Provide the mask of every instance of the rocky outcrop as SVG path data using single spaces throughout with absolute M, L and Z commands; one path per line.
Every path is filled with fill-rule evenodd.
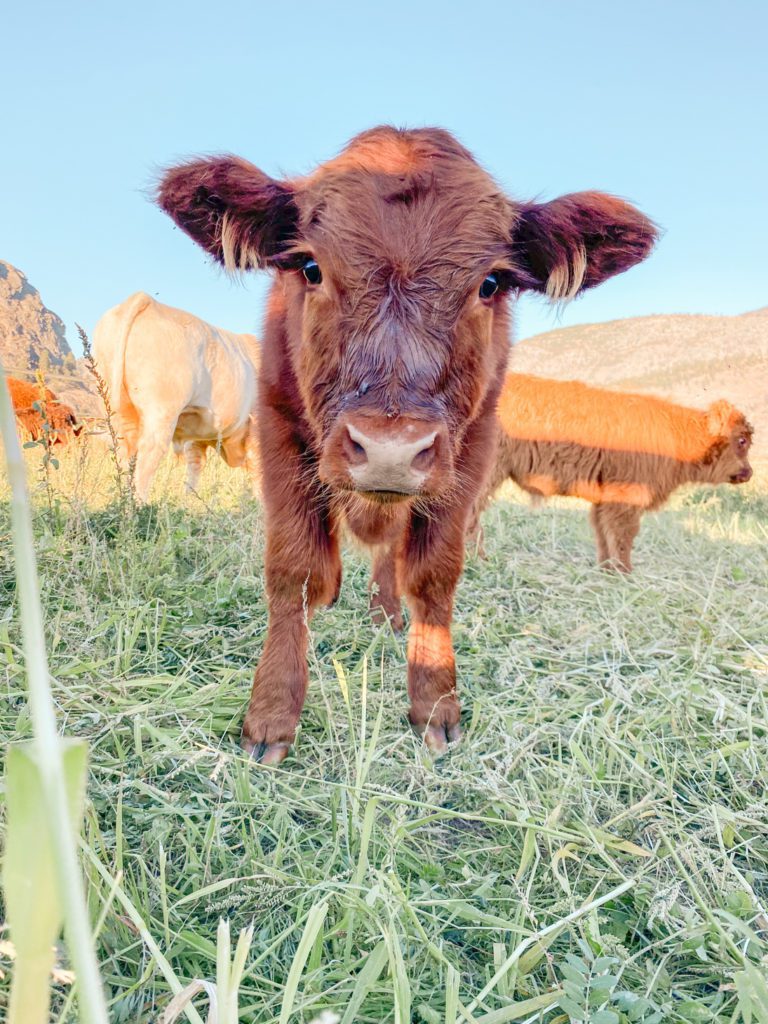
M 0 351 L 6 370 L 10 374 L 33 371 L 46 362 L 43 352 L 47 354 L 47 362 L 52 369 L 62 369 L 68 361 L 70 366 L 74 366 L 74 357 L 66 339 L 64 322 L 45 306 L 37 289 L 32 286 L 23 273 L 10 264 L 0 260 Z
M 0 358 L 8 375 L 25 380 L 34 380 L 36 371 L 42 372 L 47 384 L 61 400 L 72 406 L 79 416 L 102 416 L 101 404 L 94 393 L 90 377 L 81 360 L 76 359 L 66 339 L 65 326 L 60 317 L 45 306 L 39 292 L 19 269 L 8 263 L 0 260 Z

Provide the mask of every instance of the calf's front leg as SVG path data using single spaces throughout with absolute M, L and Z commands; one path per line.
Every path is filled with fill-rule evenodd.
M 455 589 L 463 567 L 464 543 L 463 521 L 437 521 L 414 516 L 407 536 L 399 565 L 405 594 L 411 615 L 408 643 L 408 690 L 411 703 L 409 718 L 415 730 L 423 736 L 425 744 L 436 753 L 442 753 L 450 742 L 460 739 L 460 706 L 456 692 L 455 660 L 451 635 L 451 624 Z
M 242 730 L 242 747 L 262 763 L 275 764 L 284 759 L 294 738 L 308 683 L 307 652 L 309 620 L 316 606 L 332 601 L 340 586 L 341 566 L 337 533 L 327 505 L 313 484 L 298 452 L 291 450 L 287 436 L 281 446 L 280 418 L 275 416 L 269 449 L 264 454 L 264 497 L 267 537 L 265 563 L 269 616 L 267 637 L 255 675 L 251 697 Z
M 378 624 L 389 621 L 394 631 L 398 633 L 402 632 L 404 626 L 401 603 L 401 598 L 397 577 L 396 550 L 394 545 L 390 544 L 381 547 L 375 554 L 372 567 L 369 607 L 373 621 Z
M 606 540 L 609 560 L 606 566 L 619 572 L 629 574 L 632 570 L 631 556 L 633 544 L 640 527 L 641 509 L 634 506 L 617 503 L 605 503 L 599 506 L 600 525 Z
M 601 505 L 597 504 L 592 504 L 590 511 L 590 521 L 596 541 L 597 557 L 597 562 L 599 566 L 605 566 L 609 558 L 609 553 L 608 544 L 601 520 Z

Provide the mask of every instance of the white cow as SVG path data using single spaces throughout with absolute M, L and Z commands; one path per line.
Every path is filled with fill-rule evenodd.
M 94 330 L 94 353 L 98 367 L 107 384 L 117 434 L 120 438 L 124 459 L 136 458 L 134 479 L 137 498 L 146 502 L 154 473 L 170 444 L 186 458 L 188 487 L 195 490 L 208 447 L 215 446 L 230 467 L 245 466 L 254 478 L 257 467 L 255 413 L 260 347 L 254 335 L 232 333 L 213 326 L 184 311 L 160 303 L 140 291 L 105 313 Z

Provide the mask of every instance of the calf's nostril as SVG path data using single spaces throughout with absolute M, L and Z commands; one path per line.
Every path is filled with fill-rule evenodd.
M 352 437 L 348 429 L 344 435 L 343 446 L 345 454 L 350 464 L 356 466 L 364 465 L 368 460 L 367 452 L 364 446 Z
M 435 442 L 432 441 L 419 451 L 414 457 L 411 464 L 412 469 L 422 472 L 428 471 L 433 465 L 435 461 L 436 449 Z

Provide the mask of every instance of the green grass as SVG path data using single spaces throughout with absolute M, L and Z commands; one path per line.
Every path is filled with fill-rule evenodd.
M 154 1024 L 171 998 L 169 984 L 134 923 L 137 914 L 180 982 L 215 978 L 217 921 L 256 928 L 240 993 L 241 1021 L 309 1021 L 328 1008 L 347 1021 L 578 1021 L 573 1005 L 593 992 L 593 1020 L 748 1021 L 746 1003 L 768 967 L 768 491 L 759 487 L 689 491 L 642 525 L 631 579 L 613 578 L 595 569 L 585 505 L 564 502 L 533 512 L 510 491 L 486 513 L 486 560 L 470 557 L 457 597 L 455 635 L 465 738 L 448 756 L 434 762 L 406 727 L 405 641 L 370 623 L 366 611 L 367 561 L 354 547 L 346 552 L 342 599 L 313 620 L 309 694 L 294 752 L 278 770 L 249 765 L 236 743 L 265 627 L 262 510 L 248 494 L 245 477 L 213 462 L 205 469 L 201 499 L 181 495 L 182 469 L 168 460 L 156 479 L 155 504 L 134 514 L 114 502 L 108 457 L 96 452 L 80 457 L 73 446 L 40 485 L 38 452 L 27 454 L 35 497 L 39 569 L 59 722 L 67 734 L 89 740 L 91 759 L 83 861 L 112 1021 Z M 30 736 L 11 559 L 7 486 L 0 480 L 0 727 L 5 743 Z M 53 1021 L 78 1020 L 66 985 L 56 984 Z M 7 997 L 10 960 L 1 946 L 0 1020 Z M 291 970 L 308 922 L 317 929 L 313 940 Z M 581 914 L 579 909 L 619 888 L 618 896 Z M 542 943 L 519 944 L 554 924 Z

